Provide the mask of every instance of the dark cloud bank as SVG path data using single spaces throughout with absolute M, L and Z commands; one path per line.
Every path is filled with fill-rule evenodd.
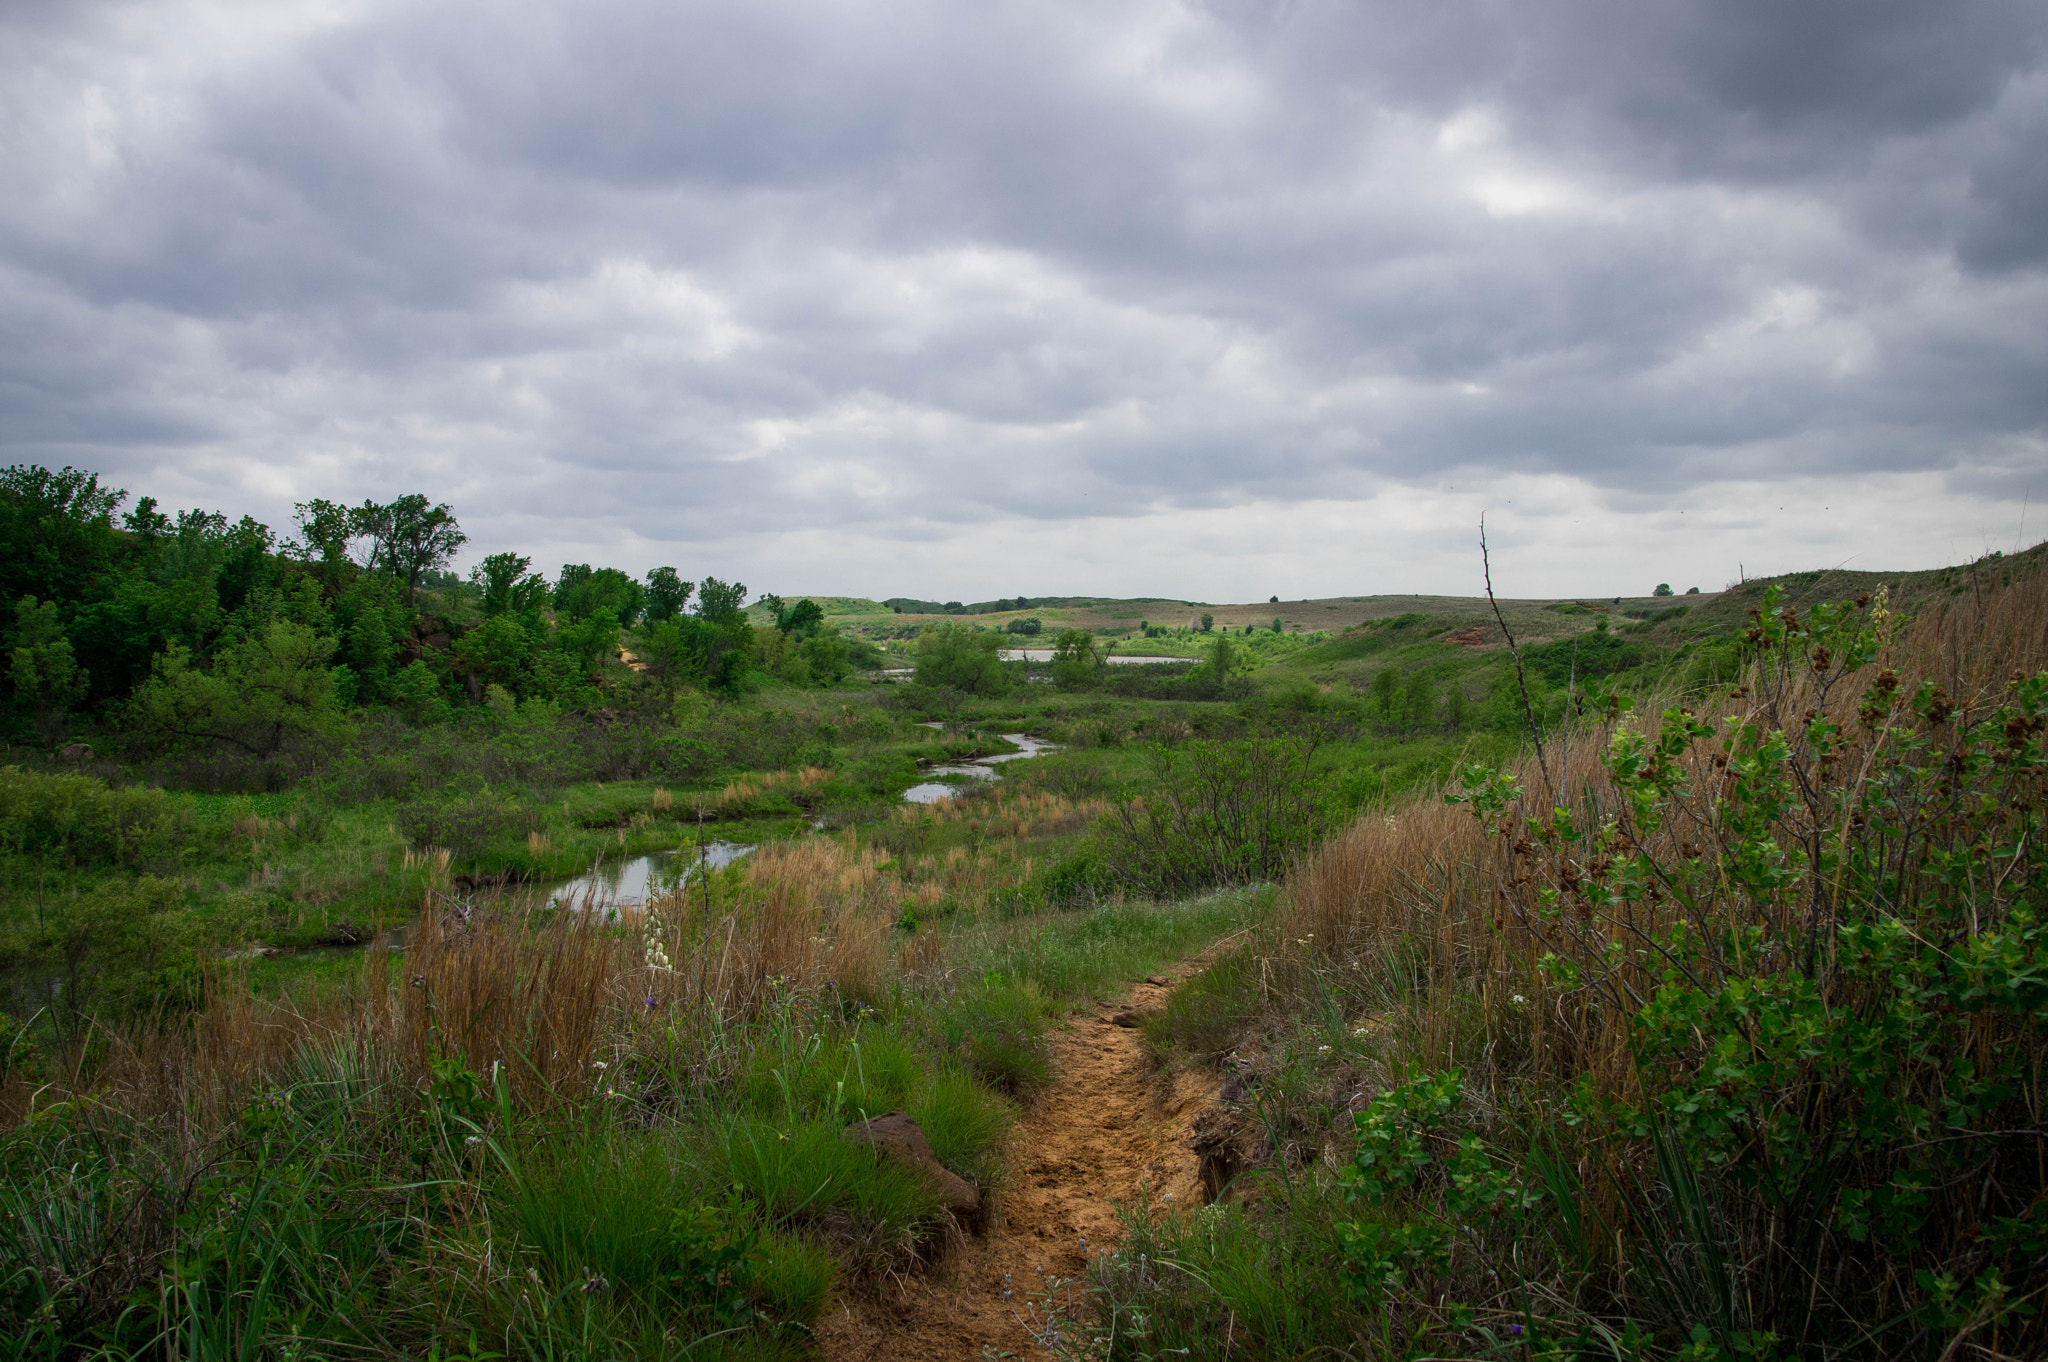
M 1589 591 L 1642 576 L 1699 580 L 1841 560 L 1915 566 L 2010 544 L 2048 462 L 2048 8 L 2016 3 L 1469 3 L 671 4 L 272 4 L 17 5 L 0 14 L 0 457 L 90 465 L 166 499 L 285 518 L 292 500 L 426 490 L 456 502 L 479 548 L 740 573 L 763 587 L 966 594 L 1077 589 L 1212 595 L 1470 589 L 1472 521 L 1487 507 L 1526 590 Z

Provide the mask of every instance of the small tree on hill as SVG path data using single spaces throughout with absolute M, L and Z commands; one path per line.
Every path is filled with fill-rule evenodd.
M 675 619 L 683 613 L 694 590 L 693 585 L 682 580 L 674 566 L 664 566 L 651 569 L 646 575 L 645 602 L 643 617 L 647 622 L 652 623 Z

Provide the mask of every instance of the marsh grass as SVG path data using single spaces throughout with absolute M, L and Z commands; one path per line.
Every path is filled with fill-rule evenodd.
M 774 845 L 640 907 L 546 912 L 430 886 L 400 952 L 375 947 L 320 974 L 250 986 L 270 961 L 223 961 L 207 969 L 197 1012 L 111 1020 L 58 1058 L 55 1081 L 0 1076 L 7 1219 L 0 1232 L 0 1321 L 23 1357 L 105 1344 L 111 1355 L 263 1356 L 294 1349 L 388 1356 L 493 1351 L 510 1356 L 797 1356 L 826 1300 L 942 1259 L 961 1234 L 924 1181 L 841 1136 L 849 1122 L 899 1108 L 920 1121 L 942 1162 L 981 1187 L 987 1215 L 999 1218 L 1012 1105 L 1049 1080 L 1044 1035 L 1075 1001 L 1105 995 L 1258 914 L 1257 895 L 1005 918 L 993 904 L 1030 875 L 1020 842 L 943 817 L 895 834 L 923 848 L 904 856 L 853 831 Z M 915 930 L 899 925 L 904 903 L 933 886 L 944 910 Z M 447 863 L 417 851 L 393 870 L 445 884 Z

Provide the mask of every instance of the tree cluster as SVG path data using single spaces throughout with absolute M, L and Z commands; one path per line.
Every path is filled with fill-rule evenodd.
M 352 506 L 318 498 L 297 505 L 291 534 L 283 536 L 254 519 L 200 510 L 169 514 L 151 497 L 134 501 L 90 472 L 25 465 L 0 470 L 0 651 L 9 697 L 1 717 L 14 735 L 54 747 L 88 728 L 156 745 L 203 741 L 262 758 L 299 739 L 332 739 L 356 710 L 389 708 L 418 723 L 470 706 L 504 707 L 535 698 L 592 711 L 689 687 L 732 695 L 769 674 L 800 683 L 837 682 L 855 661 L 815 601 L 768 598 L 776 628 L 756 631 L 746 616 L 747 587 L 711 576 L 693 584 L 665 565 L 637 579 L 616 568 L 567 563 L 551 581 L 519 553 L 489 554 L 462 579 L 449 570 L 467 539 L 451 506 L 418 493 Z

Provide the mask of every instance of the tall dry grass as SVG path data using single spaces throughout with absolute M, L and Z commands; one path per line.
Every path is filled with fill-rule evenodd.
M 1791 794 L 1769 831 L 1774 843 L 1817 861 L 1819 847 L 1848 815 L 1838 794 L 1898 758 L 1898 742 L 1927 740 L 1935 763 L 1971 721 L 2005 704 L 2010 684 L 2048 669 L 2048 571 L 2033 569 L 1887 617 L 1882 597 L 1858 606 L 1885 641 L 1866 667 L 1823 670 L 1799 647 L 1767 655 L 1740 684 L 1703 694 L 1654 696 L 1619 723 L 1589 724 L 1551 741 L 1545 763 L 1528 756 L 1512 770 L 1520 793 L 1490 830 L 1433 792 L 1388 815 L 1367 816 L 1321 846 L 1290 876 L 1281 913 L 1244 950 L 1264 1008 L 1238 1034 L 1281 1033 L 1334 997 L 1381 1043 L 1377 1082 L 1391 1085 L 1401 1074 L 1462 1067 L 1476 1107 L 1551 1149 L 1564 1169 L 1551 1194 L 1572 1201 L 1573 1224 L 1605 1227 L 1579 1261 L 1624 1312 L 1669 1229 L 1670 1174 L 1646 1140 L 1584 1140 L 1560 1116 L 1567 1098 L 1637 1105 L 1653 1081 L 1636 1067 L 1633 1026 L 1668 964 L 1655 947 L 1682 918 L 1701 940 L 1754 929 L 1770 956 L 1686 963 L 1706 990 L 1735 975 L 1806 972 L 1839 1007 L 1859 984 L 1830 982 L 1824 962 L 1843 910 L 1823 876 L 1799 872 L 1773 894 L 1706 876 L 1704 893 L 1650 895 L 1573 912 L 1611 869 L 1589 829 L 1622 828 L 1618 849 L 1646 851 L 1663 865 L 1710 864 L 1731 853 L 1727 821 L 1734 783 L 1721 737 L 1746 726 L 1791 733 Z M 1654 734 L 1665 706 L 1688 707 L 1717 730 L 1677 752 L 1678 792 L 1655 827 L 1638 826 L 1602 760 L 1619 727 Z M 1718 1209 L 1735 1276 L 1782 1253 L 1783 1228 L 1761 1213 L 1738 1212 L 1739 1197 Z M 1912 722 L 1906 704 L 1921 680 L 1935 683 L 1947 720 Z M 1586 1278 L 1529 1283 L 1535 1295 L 1568 1314 Z M 1785 1287 L 1761 1277 L 1745 1286 L 1756 1318 L 1779 1318 L 1788 1307 L 1763 1303 Z M 1798 736 L 1826 717 L 1845 735 L 1830 755 Z M 1979 1026 L 1983 1045 L 2039 1047 L 2039 1036 Z M 1910 1271 L 1900 1283 L 1861 1287 L 1891 1300 L 1914 1299 Z M 1919 865 L 1895 866 L 1901 896 L 1917 893 Z M 1869 694 L 1879 695 L 1898 724 L 1870 723 Z M 1562 809 L 1575 831 L 1545 835 Z M 1570 961 L 1577 973 L 1539 966 L 1548 956 Z M 1545 911 L 1544 889 L 1566 910 Z
M 1272 932 L 1274 958 L 1289 965 L 1370 967 L 1390 940 L 1431 942 L 1431 968 L 1444 980 L 1471 980 L 1492 1010 L 1509 1005 L 1494 982 L 1513 976 L 1518 991 L 1538 1005 L 1515 1004 L 1517 1015 L 1534 1018 L 1534 1049 L 1575 1073 L 1587 1064 L 1625 1087 L 1620 1069 L 1593 1062 L 1624 1055 L 1610 1009 L 1565 1017 L 1534 960 L 1558 943 L 1517 910 L 1544 878 L 1554 884 L 1591 866 L 1533 865 L 1530 844 L 1488 838 L 1470 813 L 1429 791 L 1393 814 L 1366 816 L 1307 856 L 1288 884 L 1284 913 Z M 1868 666 L 1844 674 L 1825 690 L 1811 671 L 1789 670 L 1774 687 L 1758 680 L 1703 696 L 1650 696 L 1627 722 L 1649 731 L 1666 705 L 1688 704 L 1722 728 L 1751 723 L 1768 730 L 1799 726 L 1821 711 L 1851 729 L 1864 690 L 1884 672 L 1940 684 L 1963 718 L 1997 707 L 2010 680 L 2048 670 L 2048 572 L 2033 569 L 2015 580 L 1932 601 L 1909 618 L 1894 618 L 1888 643 Z M 1545 820 L 1555 808 L 1571 809 L 1583 825 L 1614 816 L 1622 800 L 1602 763 L 1612 730 L 1588 726 L 1553 740 L 1548 755 L 1549 780 L 1532 754 L 1513 766 L 1521 794 L 1509 821 Z M 1645 845 L 1662 856 L 1705 852 L 1715 828 L 1714 804 L 1729 782 L 1713 740 L 1700 740 L 1684 753 L 1686 799 Z M 1670 927 L 1674 910 L 1668 899 L 1658 910 L 1609 924 L 1610 937 L 1633 945 Z M 1640 999 L 1656 986 L 1655 974 L 1639 966 L 1614 978 L 1614 986 Z M 1812 832 L 1796 810 L 1779 831 L 1792 846 L 1810 842 Z
M 16 1072 L 0 1083 L 0 1121 L 9 1127 L 38 1109 L 82 1097 L 113 1113 L 185 1124 L 198 1136 L 232 1121 L 255 1089 L 288 1073 L 306 1051 L 354 1050 L 377 1080 L 420 1091 L 432 1086 L 434 1065 L 454 1062 L 480 1075 L 500 1069 L 520 1109 L 534 1111 L 587 1096 L 606 1063 L 652 1044 L 658 1018 L 663 1049 L 703 1055 L 707 1082 L 719 1051 L 715 1038 L 735 1032 L 781 998 L 875 1001 L 891 968 L 889 933 L 903 888 L 888 852 L 856 845 L 849 834 L 766 846 L 725 876 L 693 877 L 641 909 L 590 903 L 575 911 L 536 914 L 495 899 L 464 902 L 431 892 L 399 953 L 374 946 L 344 985 L 262 998 L 249 989 L 245 968 L 224 961 L 205 971 L 202 1006 L 187 1018 L 131 1018 L 96 1025 L 53 1081 L 32 1083 Z M 668 965 L 650 963 L 649 937 L 658 937 Z

